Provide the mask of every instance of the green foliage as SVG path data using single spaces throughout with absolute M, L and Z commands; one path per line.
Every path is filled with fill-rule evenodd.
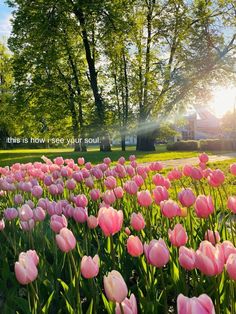
M 208 139 L 206 140 L 200 140 L 199 142 L 201 151 L 223 151 L 227 151 L 235 150 L 236 148 L 236 144 L 234 140 L 216 139 Z
M 172 144 L 168 144 L 167 146 L 167 150 L 172 151 L 195 151 L 199 150 L 199 142 L 197 141 L 191 140 L 187 140 L 189 141 L 178 141 Z

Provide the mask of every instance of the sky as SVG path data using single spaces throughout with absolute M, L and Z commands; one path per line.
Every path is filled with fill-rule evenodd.
M 11 8 L 8 7 L 4 0 L 0 0 L 0 40 L 2 41 L 6 41 L 10 34 L 11 30 L 11 25 L 10 21 L 11 15 Z

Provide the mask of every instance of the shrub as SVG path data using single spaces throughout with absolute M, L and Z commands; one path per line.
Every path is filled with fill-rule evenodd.
M 172 151 L 195 151 L 199 149 L 199 145 L 198 141 L 193 140 L 189 140 L 187 141 L 181 141 L 173 143 L 167 145 L 167 150 Z
M 233 140 L 217 139 L 208 139 L 206 140 L 200 140 L 199 145 L 200 143 L 200 150 L 203 151 L 218 151 L 229 150 L 233 150 L 235 147 L 234 141 Z

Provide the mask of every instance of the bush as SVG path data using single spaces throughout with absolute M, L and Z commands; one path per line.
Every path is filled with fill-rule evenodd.
M 233 140 L 217 139 L 209 139 L 205 140 L 200 140 L 199 142 L 201 151 L 213 151 L 234 150 L 235 148 L 235 144 Z
M 190 140 L 186 141 L 181 141 L 170 144 L 167 145 L 167 150 L 172 151 L 194 151 L 199 150 L 199 145 L 198 141 Z

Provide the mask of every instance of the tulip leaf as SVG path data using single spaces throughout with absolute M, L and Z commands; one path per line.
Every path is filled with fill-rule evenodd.
M 102 297 L 105 308 L 109 314 L 112 314 L 113 312 L 111 307 L 110 304 L 106 298 L 104 294 L 102 294 Z
M 89 307 L 86 313 L 87 314 L 92 314 L 93 312 L 93 298 L 90 303 Z
M 50 295 L 47 301 L 42 309 L 42 313 L 48 313 L 48 310 L 49 308 L 55 292 L 54 290 Z
M 56 279 L 59 281 L 63 288 L 66 293 L 68 292 L 69 288 L 67 284 L 62 280 L 60 278 Z

